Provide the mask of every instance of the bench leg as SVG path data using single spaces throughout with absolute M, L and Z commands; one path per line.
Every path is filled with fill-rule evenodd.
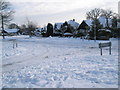
M 102 57 L 102 48 L 100 48 L 101 54 Z
M 111 56 L 111 45 L 109 48 L 109 53 Z

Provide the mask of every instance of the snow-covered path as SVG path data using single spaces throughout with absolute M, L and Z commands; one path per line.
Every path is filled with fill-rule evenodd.
M 117 87 L 118 79 L 118 54 L 117 49 L 118 45 L 116 39 L 112 40 L 112 55 L 109 55 L 108 48 L 104 48 L 103 56 L 100 56 L 100 51 L 98 47 L 98 43 L 101 41 L 93 42 L 95 41 L 82 40 L 78 38 L 56 38 L 58 37 L 50 38 L 33 38 L 23 37 L 19 36 L 21 37 L 9 37 L 5 40 L 3 42 L 3 53 L 2 66 L 3 74 L 2 72 L 3 87 L 29 87 L 36 88 L 34 87 L 48 88 L 52 87 L 56 88 L 73 87 L 78 88 L 105 87 Z M 18 47 L 14 49 L 12 47 L 12 43 L 11 39 L 15 39 L 16 38 L 18 45 Z

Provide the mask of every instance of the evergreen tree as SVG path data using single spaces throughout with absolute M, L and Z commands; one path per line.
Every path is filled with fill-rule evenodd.
M 112 22 L 112 26 L 113 28 L 117 28 L 117 17 L 113 17 Z
M 102 28 L 104 26 L 101 25 L 99 20 L 98 19 L 94 19 L 92 23 L 92 29 L 91 27 L 92 31 L 90 33 L 90 37 L 93 38 L 93 37 L 96 38 L 100 35 L 99 34 L 98 30 Z
M 119 28 L 118 30 L 117 26 L 117 22 L 120 22 L 120 19 L 117 19 L 117 17 L 113 17 L 112 22 L 112 28 L 111 26 L 112 34 L 111 32 L 112 37 L 120 37 L 119 33 L 120 34 Z
M 46 33 L 48 37 L 53 35 L 53 25 L 50 23 L 48 23 L 47 28 L 47 33 Z

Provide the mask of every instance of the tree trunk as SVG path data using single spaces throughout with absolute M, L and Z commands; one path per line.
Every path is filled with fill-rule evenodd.
M 107 29 L 109 29 L 108 18 L 106 18 L 106 25 Z
M 4 40 L 5 38 L 4 31 L 4 27 L 3 16 L 1 14 L 2 26 L 2 36 Z
M 31 28 L 28 28 L 28 32 L 30 38 L 31 36 Z
M 96 43 L 96 24 L 94 24 L 94 39 Z
M 29 34 L 30 39 L 32 36 L 30 31 Z

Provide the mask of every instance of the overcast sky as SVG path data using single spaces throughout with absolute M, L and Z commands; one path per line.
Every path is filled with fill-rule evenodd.
M 73 19 L 80 23 L 82 20 L 86 19 L 86 12 L 91 10 L 92 9 L 96 8 L 109 9 L 113 10 L 114 12 L 118 12 L 118 1 L 120 0 L 7 0 L 11 2 L 15 11 L 14 20 L 11 22 L 14 22 L 20 25 L 26 23 L 27 20 L 25 19 L 27 18 L 32 21 L 36 23 L 39 26 L 43 26 L 50 22 L 50 23 L 61 22 L 67 21 Z

